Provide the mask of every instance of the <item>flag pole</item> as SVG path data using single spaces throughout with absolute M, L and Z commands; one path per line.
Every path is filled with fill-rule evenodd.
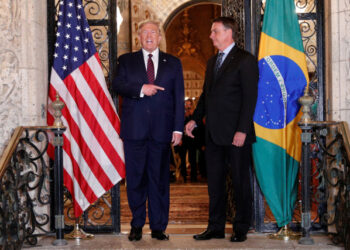
M 281 240 L 287 241 L 292 240 L 299 240 L 301 236 L 301 234 L 297 232 L 292 231 L 288 225 L 285 225 L 276 233 L 268 235 L 269 240 L 270 239 Z
M 54 209 L 55 213 L 55 224 L 56 238 L 52 244 L 56 246 L 60 246 L 67 245 L 67 242 L 64 238 L 64 218 L 63 193 L 63 138 L 63 134 L 66 130 L 61 119 L 62 114 L 61 110 L 63 109 L 65 104 L 60 100 L 58 93 L 56 93 L 56 99 L 51 105 L 54 111 L 53 115 L 55 119 L 53 125 L 51 129 L 55 136 L 53 142 L 55 148 L 54 167 L 54 193 L 56 198 L 55 201 L 55 205 Z
M 53 245 L 67 245 L 67 241 L 64 239 L 90 239 L 94 238 L 94 235 L 86 233 L 79 227 L 79 218 L 76 218 L 74 228 L 72 232 L 68 234 L 64 235 L 64 217 L 63 212 L 64 208 L 63 203 L 63 165 L 62 152 L 63 140 L 62 136 L 66 128 L 65 128 L 61 119 L 62 113 L 61 111 L 64 107 L 64 103 L 60 99 L 58 93 L 56 93 L 56 100 L 52 104 L 52 108 L 55 110 L 53 115 L 55 119 L 53 125 L 53 131 L 55 135 L 54 145 L 55 147 L 55 196 L 58 197 L 55 207 L 55 217 L 56 239 L 53 243 Z
M 65 238 L 68 239 L 93 239 L 94 237 L 94 235 L 89 233 L 87 233 L 82 229 L 81 229 L 79 225 L 80 217 L 76 218 L 75 217 L 75 221 L 74 228 L 70 233 L 65 235 Z
M 302 107 L 303 114 L 299 123 L 299 127 L 301 128 L 302 132 L 301 138 L 302 144 L 302 156 L 301 173 L 302 201 L 302 225 L 303 237 L 299 240 L 299 244 L 306 245 L 314 245 L 314 240 L 310 237 L 311 223 L 311 196 L 310 191 L 311 175 L 310 156 L 311 130 L 310 122 L 312 121 L 310 116 L 311 106 L 313 102 L 313 97 L 309 95 L 309 91 L 308 86 L 306 86 L 304 96 L 299 99 L 299 101 Z
M 302 143 L 302 165 L 301 163 L 302 171 L 302 227 L 303 231 L 302 234 L 291 231 L 287 224 L 283 227 L 276 233 L 269 235 L 268 238 L 272 239 L 276 239 L 288 241 L 289 239 L 293 240 L 299 240 L 299 244 L 306 245 L 313 245 L 314 243 L 313 239 L 310 237 L 311 221 L 311 217 L 310 192 L 309 188 L 310 184 L 310 174 L 309 149 L 309 145 L 311 141 L 310 124 L 311 118 L 310 114 L 311 108 L 310 108 L 313 102 L 313 98 L 309 94 L 309 90 L 307 85 L 304 90 L 304 94 L 300 99 L 299 97 L 299 102 L 302 106 L 302 110 L 303 114 L 298 124 L 302 131 L 301 139 Z

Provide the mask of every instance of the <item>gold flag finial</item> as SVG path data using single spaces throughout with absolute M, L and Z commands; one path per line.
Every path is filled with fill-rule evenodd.
M 59 96 L 57 92 L 56 94 L 56 99 L 51 105 L 54 110 L 54 114 L 53 115 L 55 119 L 53 125 L 55 127 L 59 128 L 64 127 L 63 123 L 61 119 L 62 113 L 62 109 L 64 108 L 65 104 L 61 101 Z

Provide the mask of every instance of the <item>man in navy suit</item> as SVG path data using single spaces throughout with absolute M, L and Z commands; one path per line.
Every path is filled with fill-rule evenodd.
M 121 125 L 121 137 L 124 143 L 127 191 L 129 205 L 132 212 L 131 230 L 129 236 L 130 241 L 142 239 L 142 228 L 145 224 L 146 214 L 146 201 L 148 201 L 148 214 L 152 238 L 160 240 L 168 240 L 169 236 L 164 233 L 168 223 L 169 209 L 170 143 L 177 146 L 181 140 L 184 123 L 184 85 L 182 67 L 179 59 L 171 55 L 160 51 L 158 47 L 161 40 L 160 27 L 158 22 L 152 21 L 146 21 L 139 25 L 138 33 L 142 47 L 139 51 L 122 55 L 118 60 L 118 69 L 117 76 L 113 82 L 113 87 L 116 93 L 122 96 Z
M 233 227 L 234 233 L 230 240 L 234 242 L 245 241 L 252 217 L 252 191 L 250 181 L 251 145 L 256 140 L 253 122 L 253 118 L 257 97 L 257 86 L 259 74 L 256 58 L 248 52 L 241 49 L 234 42 L 238 29 L 237 25 L 232 18 L 220 17 L 213 21 L 210 37 L 215 47 L 219 50 L 218 54 L 208 60 L 203 91 L 193 115 L 193 120 L 188 122 L 186 126 L 186 133 L 193 137 L 192 131 L 199 122 L 206 117 L 206 156 L 209 202 L 209 224 L 206 231 L 193 237 L 197 240 L 207 240 L 213 238 L 225 238 L 226 213 L 226 177 L 227 167 L 231 170 L 236 212 Z

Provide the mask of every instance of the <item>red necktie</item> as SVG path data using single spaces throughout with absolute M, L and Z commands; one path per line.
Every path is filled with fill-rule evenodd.
M 148 82 L 149 84 L 153 84 L 154 82 L 154 65 L 152 60 L 152 56 L 154 55 L 150 54 L 148 55 L 147 70 L 147 74 Z

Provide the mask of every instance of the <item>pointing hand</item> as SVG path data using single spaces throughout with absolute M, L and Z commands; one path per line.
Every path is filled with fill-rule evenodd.
M 159 90 L 163 91 L 166 90 L 162 87 L 152 84 L 144 84 L 142 87 L 141 91 L 144 95 L 148 96 L 152 96 L 156 94 Z

